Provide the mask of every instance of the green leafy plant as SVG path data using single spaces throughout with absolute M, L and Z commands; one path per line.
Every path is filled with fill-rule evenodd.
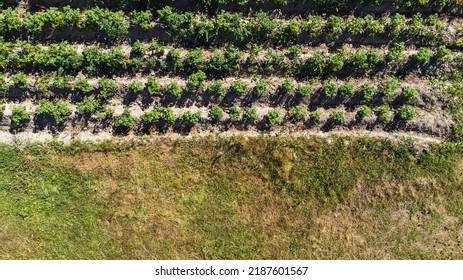
M 331 82 L 325 82 L 324 84 L 323 82 L 322 89 L 323 95 L 328 98 L 330 98 L 334 96 L 336 94 L 337 90 L 337 86 L 335 83 Z
M 294 92 L 295 88 L 294 82 L 290 79 L 285 79 L 281 86 L 281 89 L 283 93 L 288 94 L 292 94 Z
M 115 93 L 117 89 L 117 85 L 114 81 L 104 78 L 102 78 L 98 80 L 99 92 L 99 96 L 102 98 L 107 99 L 113 96 Z
M 312 122 L 316 124 L 320 123 L 321 119 L 321 112 L 317 110 L 317 111 L 314 112 L 310 114 L 310 118 Z
M 253 89 L 252 94 L 257 97 L 258 97 L 262 96 L 271 84 L 271 81 L 267 79 L 262 79 L 258 81 Z
M 361 106 L 358 112 L 358 116 L 362 119 L 366 117 L 368 117 L 374 114 L 373 110 L 369 107 L 364 105 L 365 106 Z
M 24 125 L 25 123 L 30 121 L 30 113 L 27 111 L 25 106 L 14 106 L 12 107 L 11 126 L 14 128 Z
M 379 121 L 384 122 L 389 121 L 390 109 L 389 105 L 383 105 L 377 108 L 376 108 L 375 112 Z
M 189 69 L 193 71 L 199 70 L 203 63 L 203 50 L 200 48 L 196 48 L 188 53 L 187 56 L 186 60 L 186 64 Z
M 405 105 L 406 106 L 402 106 L 397 112 L 396 116 L 401 119 L 407 121 L 413 119 L 416 115 L 416 111 L 411 106 Z
M 161 89 L 161 85 L 160 84 L 155 77 L 148 77 L 147 81 L 146 86 L 147 89 L 149 94 L 152 96 L 160 93 Z
M 241 80 L 236 80 L 233 82 L 232 83 L 230 87 L 233 93 L 237 94 L 238 95 L 242 95 L 247 92 L 248 84 L 246 81 L 239 79 Z
M 78 78 L 75 83 L 74 85 L 74 89 L 78 90 L 85 94 L 88 94 L 93 89 L 90 85 L 87 79 L 83 78 Z
M 128 129 L 135 124 L 135 120 L 131 115 L 129 108 L 125 108 L 123 112 L 120 116 L 116 118 L 115 125 L 116 128 L 121 129 L 127 130 Z
M 139 93 L 143 91 L 144 86 L 142 82 L 138 81 L 132 81 L 129 86 L 128 89 L 129 92 L 132 93 Z
M 132 24 L 145 31 L 147 31 L 151 29 L 151 22 L 153 18 L 153 14 L 148 10 L 144 10 L 146 11 L 131 11 L 130 14 L 130 21 Z
M 145 46 L 138 40 L 137 41 L 136 40 L 132 46 L 131 51 L 131 55 L 134 56 L 143 56 L 145 54 L 146 50 Z
M 280 115 L 280 111 L 277 109 L 273 109 L 269 110 L 266 116 L 266 118 L 269 124 L 272 126 L 281 124 L 283 120 L 282 119 Z
M 371 101 L 376 94 L 376 90 L 375 87 L 367 84 L 363 84 L 361 87 L 359 92 L 362 99 L 363 100 L 367 102 Z
M 174 48 L 170 50 L 167 55 L 167 59 L 174 67 L 175 68 L 179 69 L 183 67 L 184 64 L 182 59 L 181 58 L 179 50 L 178 50 Z
M 188 111 L 184 113 L 179 118 L 181 122 L 186 123 L 189 125 L 194 125 L 198 123 L 200 121 L 201 117 L 201 112 L 197 112 L 193 113 L 189 111 Z
M 188 88 L 191 90 L 197 90 L 203 87 L 204 87 L 206 78 L 207 78 L 206 74 L 202 71 L 198 71 L 198 72 L 191 74 L 188 79 Z
M 311 95 L 312 93 L 313 95 L 313 87 L 309 84 L 299 84 L 296 90 L 296 94 L 302 97 L 306 97 Z
M 295 107 L 291 107 L 288 111 L 287 116 L 289 120 L 294 121 L 300 121 L 304 120 L 307 115 L 307 112 L 305 108 L 301 106 L 297 106 Z
M 384 96 L 388 97 L 392 97 L 396 95 L 399 87 L 400 83 L 397 79 L 393 78 L 388 78 L 383 82 L 381 92 Z
M 246 108 L 244 114 L 245 119 L 249 121 L 255 121 L 259 118 L 258 117 L 257 109 L 253 108 Z
M 407 101 L 409 101 L 417 98 L 419 94 L 417 90 L 411 87 L 406 87 L 402 89 L 402 91 L 401 96 Z
M 27 84 L 27 75 L 23 73 L 18 73 L 11 76 L 10 77 L 11 80 L 15 86 L 20 87 L 18 88 L 26 89 L 28 85 Z
M 405 57 L 405 43 L 401 42 L 400 43 L 396 43 L 391 47 L 386 55 L 386 61 L 396 61 L 401 59 Z
M 178 98 L 182 96 L 183 95 L 183 91 L 181 87 L 176 83 L 178 82 L 173 81 L 172 83 L 165 85 L 164 89 L 165 93 L 174 97 Z
M 344 112 L 340 111 L 335 111 L 330 114 L 330 119 L 336 124 L 343 124 L 345 121 L 345 117 Z
M 0 91 L 9 91 L 11 86 L 7 85 L 6 80 L 4 75 L 0 74 Z
M 45 99 L 43 99 L 39 101 L 39 104 L 36 109 L 35 112 L 37 115 L 47 117 L 52 117 L 55 119 L 56 123 L 60 124 L 65 122 L 67 118 L 72 112 L 71 108 L 69 106 L 66 102 L 62 100 L 58 100 L 55 104 L 50 101 Z
M 414 58 L 418 63 L 425 64 L 429 63 L 430 60 L 433 56 L 433 51 L 428 48 L 423 47 L 419 48 L 417 53 L 414 56 Z
M 337 93 L 338 91 L 338 94 L 345 97 L 349 97 L 355 95 L 355 89 L 353 84 L 349 82 L 347 82 L 339 87 Z
M 241 111 L 239 107 L 235 105 L 236 106 L 231 107 L 228 112 L 229 116 L 231 122 L 235 122 L 239 121 L 239 120 L 241 116 Z
M 221 81 L 219 80 L 217 80 L 213 82 L 208 86 L 208 92 L 215 94 L 219 96 L 223 96 L 225 95 L 227 91 L 226 90 L 223 86 Z
M 171 123 L 175 121 L 175 116 L 171 108 L 164 107 L 158 104 L 151 111 L 147 112 L 146 112 L 141 116 L 141 120 L 144 124 L 151 125 L 158 122 L 162 119 L 164 119 L 167 123 Z
M 212 119 L 217 120 L 221 119 L 222 118 L 224 113 L 223 109 L 219 106 L 217 105 L 213 105 L 211 108 L 209 113 Z
M 77 104 L 77 111 L 81 113 L 81 114 L 85 114 L 88 115 L 96 113 L 97 111 L 101 109 L 101 106 L 100 101 L 99 101 L 92 97 L 87 98 L 87 96 L 84 100 L 78 103 Z

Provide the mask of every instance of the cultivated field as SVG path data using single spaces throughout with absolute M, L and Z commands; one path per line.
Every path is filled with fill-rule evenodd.
M 463 4 L 458 0 L 121 0 L 0 0 L 0 258 L 87 259 L 463 259 L 463 106 Z
M 462 6 L 455 1 L 439 1 L 434 4 L 428 1 L 355 1 L 330 0 L 310 1 L 186 1 L 5 1 L 0 16 L 0 57 L 2 106 L 1 135 L 4 142 L 32 139 L 44 140 L 57 139 L 66 141 L 109 138 L 115 135 L 145 135 L 206 134 L 227 131 L 231 133 L 286 133 L 347 131 L 352 134 L 372 132 L 434 138 L 443 140 L 460 133 L 460 108 L 463 35 Z

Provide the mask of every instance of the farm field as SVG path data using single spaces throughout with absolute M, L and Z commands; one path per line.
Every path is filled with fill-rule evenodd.
M 135 0 L 0 0 L 0 175 L 0 258 L 91 259 L 397 259 L 450 259 L 463 257 L 462 167 L 463 111 L 463 4 L 458 0 L 314 0 Z

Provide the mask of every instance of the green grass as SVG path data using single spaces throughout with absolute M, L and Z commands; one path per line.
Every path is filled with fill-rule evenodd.
M 462 150 L 460 144 L 446 144 L 418 154 L 406 144 L 396 145 L 383 140 L 338 138 L 331 142 L 316 138 L 291 139 L 261 137 L 246 140 L 241 138 L 164 141 L 150 144 L 130 144 L 118 145 L 108 142 L 98 145 L 75 143 L 69 146 L 50 144 L 25 147 L 0 146 L 0 258 L 9 259 L 221 259 L 409 259 L 462 258 L 463 216 L 462 172 L 463 168 Z

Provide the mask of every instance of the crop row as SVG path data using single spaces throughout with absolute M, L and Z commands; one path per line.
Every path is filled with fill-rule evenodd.
M 94 46 L 86 46 L 79 50 L 79 46 L 69 44 L 65 42 L 45 46 L 27 43 L 22 41 L 17 43 L 0 42 L 0 68 L 4 71 L 54 71 L 62 69 L 65 73 L 75 73 L 81 71 L 89 75 L 109 75 L 125 73 L 144 73 L 157 72 L 163 75 L 171 74 L 182 75 L 214 77 L 224 77 L 237 74 L 284 75 L 292 76 L 302 79 L 321 77 L 346 76 L 360 76 L 370 73 L 388 72 L 392 74 L 397 73 L 401 75 L 423 69 L 434 69 L 434 73 L 441 74 L 443 70 L 442 64 L 459 68 L 461 55 L 457 52 L 453 53 L 443 45 L 434 49 L 423 47 L 412 53 L 407 51 L 404 43 L 395 43 L 385 52 L 381 52 L 376 49 L 340 50 L 330 53 L 322 51 L 318 51 L 311 55 L 302 55 L 300 46 L 293 46 L 285 53 L 269 50 L 262 52 L 255 50 L 245 53 L 235 48 L 230 47 L 222 50 L 216 50 L 205 57 L 205 52 L 201 49 L 186 51 L 174 48 L 167 50 L 157 43 L 153 43 L 148 46 L 137 41 L 130 49 L 129 53 L 124 52 L 121 46 L 105 49 Z M 433 71 L 428 71 L 427 75 L 432 75 Z
M 22 72 L 8 77 L 0 76 L 0 91 L 6 97 L 12 96 L 16 99 L 24 97 L 60 96 L 64 97 L 71 96 L 73 100 L 81 100 L 86 97 L 92 96 L 100 102 L 107 103 L 109 99 L 116 97 L 126 101 L 135 101 L 139 96 L 143 97 L 144 103 L 159 100 L 166 104 L 174 104 L 182 100 L 193 100 L 204 103 L 233 104 L 237 101 L 242 101 L 249 104 L 259 100 L 269 99 L 271 103 L 295 97 L 292 103 L 322 104 L 329 100 L 335 105 L 339 103 L 346 104 L 379 104 L 384 102 L 398 104 L 410 103 L 416 106 L 434 106 L 435 102 L 431 102 L 428 92 L 423 92 L 416 86 L 402 82 L 395 78 L 386 78 L 381 82 L 376 84 L 371 82 L 341 82 L 333 80 L 327 80 L 317 83 L 313 81 L 299 83 L 290 78 L 283 79 L 279 81 L 268 79 L 257 79 L 251 80 L 243 79 L 206 81 L 203 76 L 181 82 L 175 79 L 160 81 L 156 76 L 151 76 L 146 79 L 136 79 L 124 85 L 119 85 L 120 81 L 104 78 L 90 80 L 81 76 L 74 80 L 57 74 L 53 76 L 39 76 L 33 81 Z M 446 90 L 444 86 L 434 88 L 437 92 Z M 426 96 L 427 101 L 423 102 L 419 96 Z M 339 98 L 338 102 L 332 101 Z
M 289 44 L 300 41 L 305 41 L 328 37 L 331 41 L 343 36 L 377 37 L 384 37 L 390 40 L 401 38 L 412 38 L 427 43 L 444 41 L 444 32 L 448 27 L 450 23 L 442 20 L 435 14 L 425 17 L 418 13 L 409 18 L 401 14 L 387 15 L 379 18 L 369 15 L 362 17 L 348 17 L 332 16 L 325 18 L 319 16 L 297 17 L 290 20 L 276 18 L 268 13 L 260 12 L 248 18 L 239 13 L 220 12 L 215 17 L 209 17 L 205 15 L 198 16 L 191 12 L 180 13 L 168 6 L 154 13 L 149 10 L 143 11 L 133 11 L 127 15 L 120 11 L 114 12 L 107 9 L 95 8 L 86 10 L 74 9 L 67 7 L 60 9 L 52 7 L 44 11 L 32 13 L 9 8 L 0 12 L 0 36 L 18 36 L 24 33 L 30 36 L 36 35 L 48 30 L 67 30 L 71 29 L 100 31 L 108 37 L 114 39 L 129 36 L 129 28 L 136 28 L 142 31 L 146 37 L 147 32 L 154 36 L 168 35 L 171 40 L 184 41 L 192 41 L 196 44 L 204 44 L 232 42 L 239 44 L 246 42 L 271 42 L 277 44 Z
M 176 123 L 190 128 L 201 121 L 208 121 L 212 124 L 229 122 L 237 124 L 241 122 L 252 125 L 260 121 L 269 126 L 281 125 L 285 122 L 300 123 L 310 122 L 315 125 L 320 123 L 322 115 L 320 110 L 313 111 L 309 114 L 308 108 L 301 106 L 295 106 L 286 111 L 278 108 L 268 109 L 262 118 L 258 109 L 251 107 L 242 108 L 237 106 L 224 109 L 216 104 L 207 109 L 207 116 L 200 110 L 196 109 L 184 111 L 175 115 L 173 108 L 157 105 L 150 110 L 143 112 L 139 119 L 142 126 L 146 128 L 157 126 L 161 124 L 165 127 Z M 53 129 L 63 129 L 72 114 L 81 119 L 88 120 L 93 115 L 107 124 L 113 124 L 115 129 L 125 131 L 133 127 L 136 123 L 136 119 L 129 108 L 125 107 L 122 113 L 116 116 L 114 112 L 114 108 L 106 105 L 102 107 L 94 99 L 86 99 L 85 103 L 78 104 L 75 111 L 65 102 L 61 100 L 55 102 L 45 99 L 41 99 L 32 114 L 25 106 L 11 106 L 10 125 L 13 131 L 21 130 L 30 121 L 33 114 L 34 120 L 44 127 L 49 127 Z M 365 105 L 356 109 L 356 117 L 357 121 L 376 115 L 377 121 L 383 124 L 390 121 L 392 116 L 394 121 L 411 121 L 417 114 L 414 108 L 408 105 L 404 105 L 394 109 L 387 105 L 376 107 L 370 107 Z M 344 110 L 331 110 L 328 121 L 335 125 L 343 125 L 346 121 Z M 6 105 L 0 105 L 0 119 L 4 116 Z
M 43 5 L 49 3 L 48 5 L 70 5 L 74 7 L 83 7 L 96 6 L 129 10 L 135 10 L 159 8 L 165 5 L 169 5 L 178 7 L 184 10 L 198 10 L 212 12 L 222 9 L 231 10 L 244 10 L 251 8 L 255 10 L 264 9 L 278 9 L 286 12 L 290 11 L 294 12 L 291 7 L 295 6 L 299 8 L 298 13 L 319 12 L 350 13 L 367 8 L 374 9 L 382 5 L 386 5 L 390 9 L 419 9 L 440 10 L 444 9 L 456 12 L 461 11 L 461 2 L 454 0 L 421 1 L 399 0 L 361 0 L 357 1 L 341 0 L 319 0 L 315 1 L 301 0 L 203 0 L 193 1 L 189 0 L 177 1 L 171 1 L 167 0 L 161 1 L 150 0 L 138 1 L 114 0 L 82 0 L 78 1 L 72 0 L 49 0 L 45 1 L 29 0 L 28 4 L 34 7 Z

